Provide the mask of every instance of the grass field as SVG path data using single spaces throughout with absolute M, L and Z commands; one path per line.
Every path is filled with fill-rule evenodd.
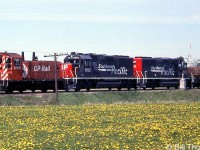
M 177 102 L 175 103 L 151 103 L 129 104 L 111 104 L 89 105 L 41 106 L 25 106 L 21 107 L 5 106 L 0 108 L 0 149 L 78 149 L 142 149 L 166 149 L 175 148 L 179 144 L 183 144 L 187 146 L 187 144 L 200 145 L 200 102 Z
M 163 90 L 163 91 L 158 90 L 152 91 L 138 91 L 110 92 L 109 91 L 103 92 L 87 92 L 85 93 L 81 92 L 75 93 L 77 92 L 69 92 L 59 93 L 59 102 L 56 102 L 55 99 L 54 93 L 41 93 L 21 95 L 16 94 L 10 95 L 1 95 L 0 93 L 0 106 L 27 106 L 34 105 L 38 106 L 39 105 L 52 105 L 56 104 L 63 105 L 75 105 L 96 104 L 106 104 L 127 103 L 160 103 L 193 102 L 200 102 L 200 90 L 198 89 L 193 89 L 191 90 L 171 90 L 167 91 Z

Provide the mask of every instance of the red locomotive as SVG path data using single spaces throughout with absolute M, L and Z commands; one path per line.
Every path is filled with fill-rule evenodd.
M 0 89 L 1 91 L 5 91 L 7 93 L 11 93 L 16 90 L 17 91 L 22 92 L 26 90 L 30 90 L 35 93 L 35 90 L 42 90 L 40 91 L 45 92 L 48 90 L 54 90 L 55 80 L 55 69 L 56 69 L 58 79 L 58 88 L 62 89 L 63 85 L 62 76 L 63 76 L 63 72 L 62 68 L 63 64 L 61 62 L 57 62 L 56 65 L 57 68 L 55 68 L 55 65 L 54 61 L 37 61 L 37 60 L 34 53 L 33 54 L 33 59 L 32 61 L 28 61 L 24 60 L 23 53 L 21 57 L 21 55 L 15 53 L 11 53 L 3 52 L 5 53 L 0 53 L 0 84 Z

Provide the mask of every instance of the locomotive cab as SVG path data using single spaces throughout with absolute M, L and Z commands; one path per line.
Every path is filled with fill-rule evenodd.
M 92 58 L 88 55 L 80 55 L 80 59 L 79 72 L 78 71 L 79 74 L 78 75 L 82 77 L 86 77 L 85 76 L 89 77 L 93 75 L 92 72 Z
M 77 53 L 71 53 L 71 55 L 67 55 L 64 60 L 64 63 L 62 68 L 63 72 L 63 77 L 66 78 L 71 78 L 75 77 L 77 73 L 77 69 L 79 66 L 79 56 L 75 54 Z
M 7 91 L 5 92 L 9 93 L 15 90 L 19 90 L 19 91 L 23 88 L 19 86 L 15 86 L 18 85 L 15 83 L 19 83 L 22 79 L 22 71 L 23 73 L 22 66 L 23 58 L 19 55 L 15 53 L 11 53 L 3 52 L 5 53 L 0 53 L 0 86 L 0 90 Z
M 178 59 L 179 63 L 178 61 L 179 65 L 178 63 L 179 71 L 179 75 L 177 76 L 182 77 L 186 77 L 187 75 L 187 63 L 185 62 L 183 57 L 179 57 Z
M 13 53 L 1 53 L 0 56 L 0 69 L 1 77 L 0 75 L 1 80 L 21 80 L 22 78 L 22 62 L 23 60 L 21 56 L 17 54 Z
M 66 72 L 65 75 L 65 77 L 70 77 L 68 78 L 73 77 L 83 77 L 87 76 L 87 77 L 92 75 L 92 58 L 88 55 L 84 55 L 81 53 L 71 53 L 71 55 L 68 55 L 64 60 L 65 64 L 65 68 L 64 66 Z
M 179 62 L 179 66 L 178 64 L 179 70 L 178 74 L 179 78 L 185 79 L 186 84 L 186 88 L 189 88 L 189 90 L 192 86 L 192 77 L 191 73 L 188 72 L 188 70 L 187 63 L 185 62 L 183 57 L 180 57 L 178 58 Z

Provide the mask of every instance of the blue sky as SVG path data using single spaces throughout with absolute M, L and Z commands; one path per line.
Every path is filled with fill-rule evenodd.
M 178 57 L 180 56 L 187 57 L 190 52 L 190 42 L 192 46 L 192 58 L 200 58 L 200 12 L 199 8 L 200 4 L 200 0 L 0 0 L 0 50 L 5 51 L 18 52 L 25 51 L 27 60 L 31 58 L 31 52 L 35 51 L 40 59 L 44 59 L 44 55 L 55 52 L 59 53 L 73 51 L 87 53 L 97 53 L 113 55 L 147 56 L 160 57 Z

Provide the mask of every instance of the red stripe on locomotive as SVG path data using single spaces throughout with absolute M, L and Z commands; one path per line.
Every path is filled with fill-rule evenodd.
M 137 78 L 143 78 L 142 69 L 142 64 L 143 66 L 142 59 L 143 58 L 133 58 L 133 69 L 134 71 L 133 76 Z
M 74 77 L 74 72 L 72 68 L 73 68 L 72 65 L 73 64 L 67 63 L 63 63 L 62 66 L 62 77 L 65 78 L 70 78 Z

